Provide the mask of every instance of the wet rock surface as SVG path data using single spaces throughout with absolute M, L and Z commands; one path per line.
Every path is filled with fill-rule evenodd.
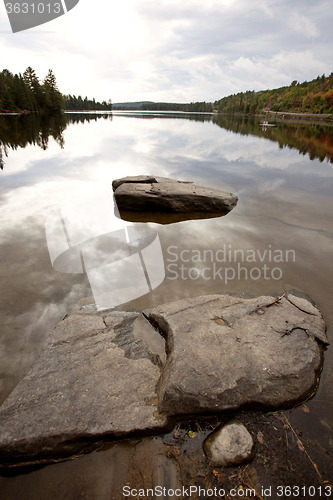
M 136 177 L 127 177 L 113 181 L 114 194 L 119 210 L 144 212 L 151 211 L 188 213 L 194 212 L 199 213 L 205 212 L 226 214 L 236 206 L 238 199 L 234 194 L 227 192 L 214 189 L 197 186 L 191 183 L 165 178 L 149 176 L 138 176 Z
M 228 295 L 209 295 L 170 303 L 142 313 L 115 311 L 97 311 L 95 307 L 87 306 L 79 313 L 71 314 L 58 324 L 46 341 L 40 357 L 27 375 L 14 390 L 0 409 L 0 456 L 3 463 L 28 460 L 33 457 L 67 456 L 92 449 L 99 440 L 109 440 L 146 434 L 161 434 L 172 425 L 173 418 L 179 416 L 215 414 L 226 410 L 259 409 L 281 409 L 301 401 L 312 394 L 318 384 L 325 345 L 327 341 L 324 322 L 318 309 L 304 297 L 291 294 L 281 298 L 265 296 L 250 299 Z M 164 351 L 164 341 L 155 328 L 166 338 L 166 358 Z
M 211 464 L 218 467 L 227 467 L 241 464 L 254 458 L 254 443 L 251 435 L 241 421 L 234 419 L 228 422 L 224 425 L 213 432 L 207 437 L 203 444 L 204 449 L 208 459 Z
M 311 395 L 318 383 L 322 362 L 324 345 L 327 341 L 324 322 L 319 312 L 308 300 L 290 295 L 279 299 L 269 296 L 248 299 L 227 295 L 209 295 L 190 299 L 182 300 L 158 307 L 150 312 L 149 318 L 166 337 L 168 358 L 158 386 L 159 411 L 172 415 L 190 415 L 248 408 L 271 409 L 283 408 L 298 403 Z
M 330 496 L 316 470 L 305 453 L 300 451 L 296 436 L 286 424 L 287 420 L 283 412 L 272 415 L 259 412 L 243 412 L 237 416 L 246 426 L 256 444 L 256 455 L 252 461 L 234 467 L 220 468 L 210 463 L 203 451 L 203 442 L 213 430 L 227 421 L 221 415 L 208 419 L 178 422 L 172 431 L 161 436 L 148 437 L 128 440 L 124 439 L 111 443 L 107 443 L 99 450 L 86 454 L 75 459 L 53 464 L 0 469 L 0 482 L 1 500 L 19 500 L 24 494 L 24 500 L 57 500 L 83 498 L 106 500 L 124 498 L 124 486 L 129 485 L 131 489 L 152 489 L 157 486 L 168 489 L 199 487 L 205 490 L 217 488 L 225 490 L 225 495 L 210 496 L 201 494 L 199 498 L 239 498 L 234 491 L 232 497 L 229 490 L 237 490 L 242 487 L 242 498 L 261 498 L 249 489 L 255 489 L 264 498 L 275 500 L 282 498 L 277 489 L 281 484 L 290 485 L 302 485 L 307 492 L 315 487 L 319 495 L 320 490 Z M 308 442 L 304 432 L 301 439 L 313 461 L 317 464 L 321 449 L 313 441 Z M 331 463 L 328 457 L 327 468 L 319 467 L 324 479 L 332 485 Z M 293 409 L 292 421 L 298 411 L 304 415 L 300 409 Z M 266 489 L 272 488 L 272 494 L 263 494 Z M 263 437 L 259 442 L 257 436 L 259 431 Z M 199 494 L 192 491 L 192 497 L 196 498 Z M 146 498 L 154 498 L 147 494 Z M 184 493 L 183 498 L 189 498 Z
M 166 426 L 166 418 L 157 415 L 157 409 L 153 402 L 156 397 L 155 389 L 160 373 L 156 357 L 150 352 L 146 342 L 133 336 L 136 321 L 140 319 L 140 313 L 112 313 L 106 316 L 91 314 L 73 314 L 61 321 L 45 342 L 41 355 L 28 374 L 14 390 L 2 406 L 0 412 L 0 455 L 5 463 L 7 457 L 39 457 L 57 455 L 70 455 L 89 448 L 103 437 L 118 437 L 135 433 L 163 431 Z

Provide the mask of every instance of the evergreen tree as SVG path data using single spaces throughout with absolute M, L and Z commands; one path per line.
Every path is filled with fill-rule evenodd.
M 112 102 L 110 98 L 106 103 L 105 99 L 102 103 L 96 101 L 94 97 L 91 101 L 86 96 L 83 100 L 80 94 L 77 98 L 75 95 L 64 95 L 65 101 L 65 109 L 75 111 L 90 111 L 94 110 L 103 111 L 112 111 Z
M 42 108 L 43 103 L 44 99 L 43 92 L 38 78 L 34 70 L 29 66 L 23 74 L 23 79 L 30 92 L 30 100 L 33 106 L 33 110 L 37 111 Z
M 2 81 L 0 86 L 2 90 L 1 100 L 2 104 L 2 109 L 11 110 L 15 108 L 15 100 L 14 79 L 13 75 L 9 71 L 5 69 L 2 73 Z
M 46 109 L 50 111 L 57 111 L 63 108 L 65 103 L 64 104 L 64 99 L 57 86 L 56 79 L 51 69 L 50 68 L 47 75 L 44 80 L 43 85 L 44 94 Z
M 22 75 L 13 74 L 6 69 L 0 72 L 0 110 L 19 111 L 33 111 L 38 112 L 42 111 L 49 112 L 57 112 L 64 108 L 64 99 L 57 86 L 56 79 L 51 69 L 44 80 L 42 86 L 34 70 L 29 66 Z

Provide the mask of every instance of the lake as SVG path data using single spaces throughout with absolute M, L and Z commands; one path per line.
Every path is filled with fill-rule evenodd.
M 165 266 L 165 280 L 153 290 L 117 306 L 118 310 L 137 311 L 182 298 L 218 292 L 280 295 L 293 288 L 309 295 L 324 316 L 329 340 L 333 337 L 332 279 L 333 275 L 333 125 L 324 123 L 278 120 L 265 128 L 258 119 L 217 115 L 117 111 L 110 114 L 89 114 L 69 113 L 49 120 L 33 115 L 18 117 L 0 116 L 1 177 L 0 200 L 0 318 L 1 404 L 24 376 L 40 353 L 44 339 L 65 315 L 94 302 L 94 295 L 86 273 L 60 273 L 52 267 L 45 231 L 45 221 L 54 211 L 70 203 L 100 198 L 110 191 L 113 179 L 130 175 L 148 174 L 177 179 L 238 194 L 238 204 L 227 216 L 215 218 L 191 220 L 168 224 L 146 223 L 157 231 L 161 244 Z M 8 499 L 21 498 L 19 491 L 27 491 L 25 498 L 93 498 L 89 494 L 76 497 L 73 492 L 84 479 L 87 491 L 94 487 L 99 499 L 110 498 L 111 470 L 118 458 L 125 468 L 130 467 L 132 442 L 117 445 L 117 453 L 110 444 L 104 454 L 96 452 L 76 460 L 52 465 L 24 474 L 22 470 L 0 478 L 0 487 Z M 302 432 L 302 440 L 309 444 L 308 451 L 325 479 L 332 482 L 333 426 L 333 350 L 327 347 L 319 389 L 314 398 L 292 412 L 292 424 Z M 156 437 L 154 444 L 142 444 L 149 455 L 162 444 Z M 126 483 L 127 475 L 120 476 Z

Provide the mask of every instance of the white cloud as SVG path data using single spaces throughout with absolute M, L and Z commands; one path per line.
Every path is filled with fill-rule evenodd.
M 42 79 L 51 67 L 55 73 L 60 89 L 65 93 L 88 95 L 99 100 L 111 98 L 114 102 L 128 100 L 161 100 L 170 101 L 215 100 L 231 93 L 253 89 L 257 90 L 287 85 L 294 79 L 301 81 L 311 79 L 322 73 L 330 74 L 333 67 L 332 41 L 333 35 L 329 21 L 333 12 L 332 2 L 321 0 L 314 3 L 309 0 L 296 0 L 291 3 L 286 0 L 254 0 L 250 2 L 243 0 L 211 0 L 204 2 L 197 0 L 165 0 L 157 2 L 142 0 L 106 1 L 93 4 L 82 1 L 67 14 L 37 29 L 15 34 L 7 33 L 10 27 L 2 3 L 0 7 L 0 45 L 3 68 L 22 73 L 29 64 Z
M 306 37 L 317 37 L 320 35 L 320 31 L 314 22 L 309 18 L 303 15 L 296 11 L 294 11 L 288 18 L 288 24 L 291 30 L 293 30 L 298 33 Z

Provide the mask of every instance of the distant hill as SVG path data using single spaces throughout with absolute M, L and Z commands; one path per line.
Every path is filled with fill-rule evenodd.
M 142 110 L 157 111 L 174 111 L 191 112 L 196 113 L 194 112 L 210 113 L 213 111 L 213 107 L 211 103 L 201 102 L 181 103 L 160 102 L 156 103 L 151 103 L 143 104 L 141 107 Z
M 142 109 L 141 105 L 152 104 L 154 103 L 151 101 L 139 101 L 137 102 L 129 102 L 113 103 L 113 110 L 137 110 Z
M 113 110 L 134 110 L 157 111 L 172 111 L 195 112 L 207 112 L 209 113 L 213 111 L 213 107 L 211 103 L 202 102 L 180 103 L 141 101 L 142 102 L 114 103 L 113 106 Z
M 300 83 L 295 79 L 290 86 L 283 87 L 271 90 L 256 91 L 247 91 L 227 96 L 219 100 L 214 102 L 214 109 L 221 113 L 256 114 L 267 111 L 280 112 L 313 113 L 324 114 L 329 113 L 333 114 L 333 71 L 330 76 L 326 77 L 325 75 L 319 76 L 315 79 L 309 82 Z

